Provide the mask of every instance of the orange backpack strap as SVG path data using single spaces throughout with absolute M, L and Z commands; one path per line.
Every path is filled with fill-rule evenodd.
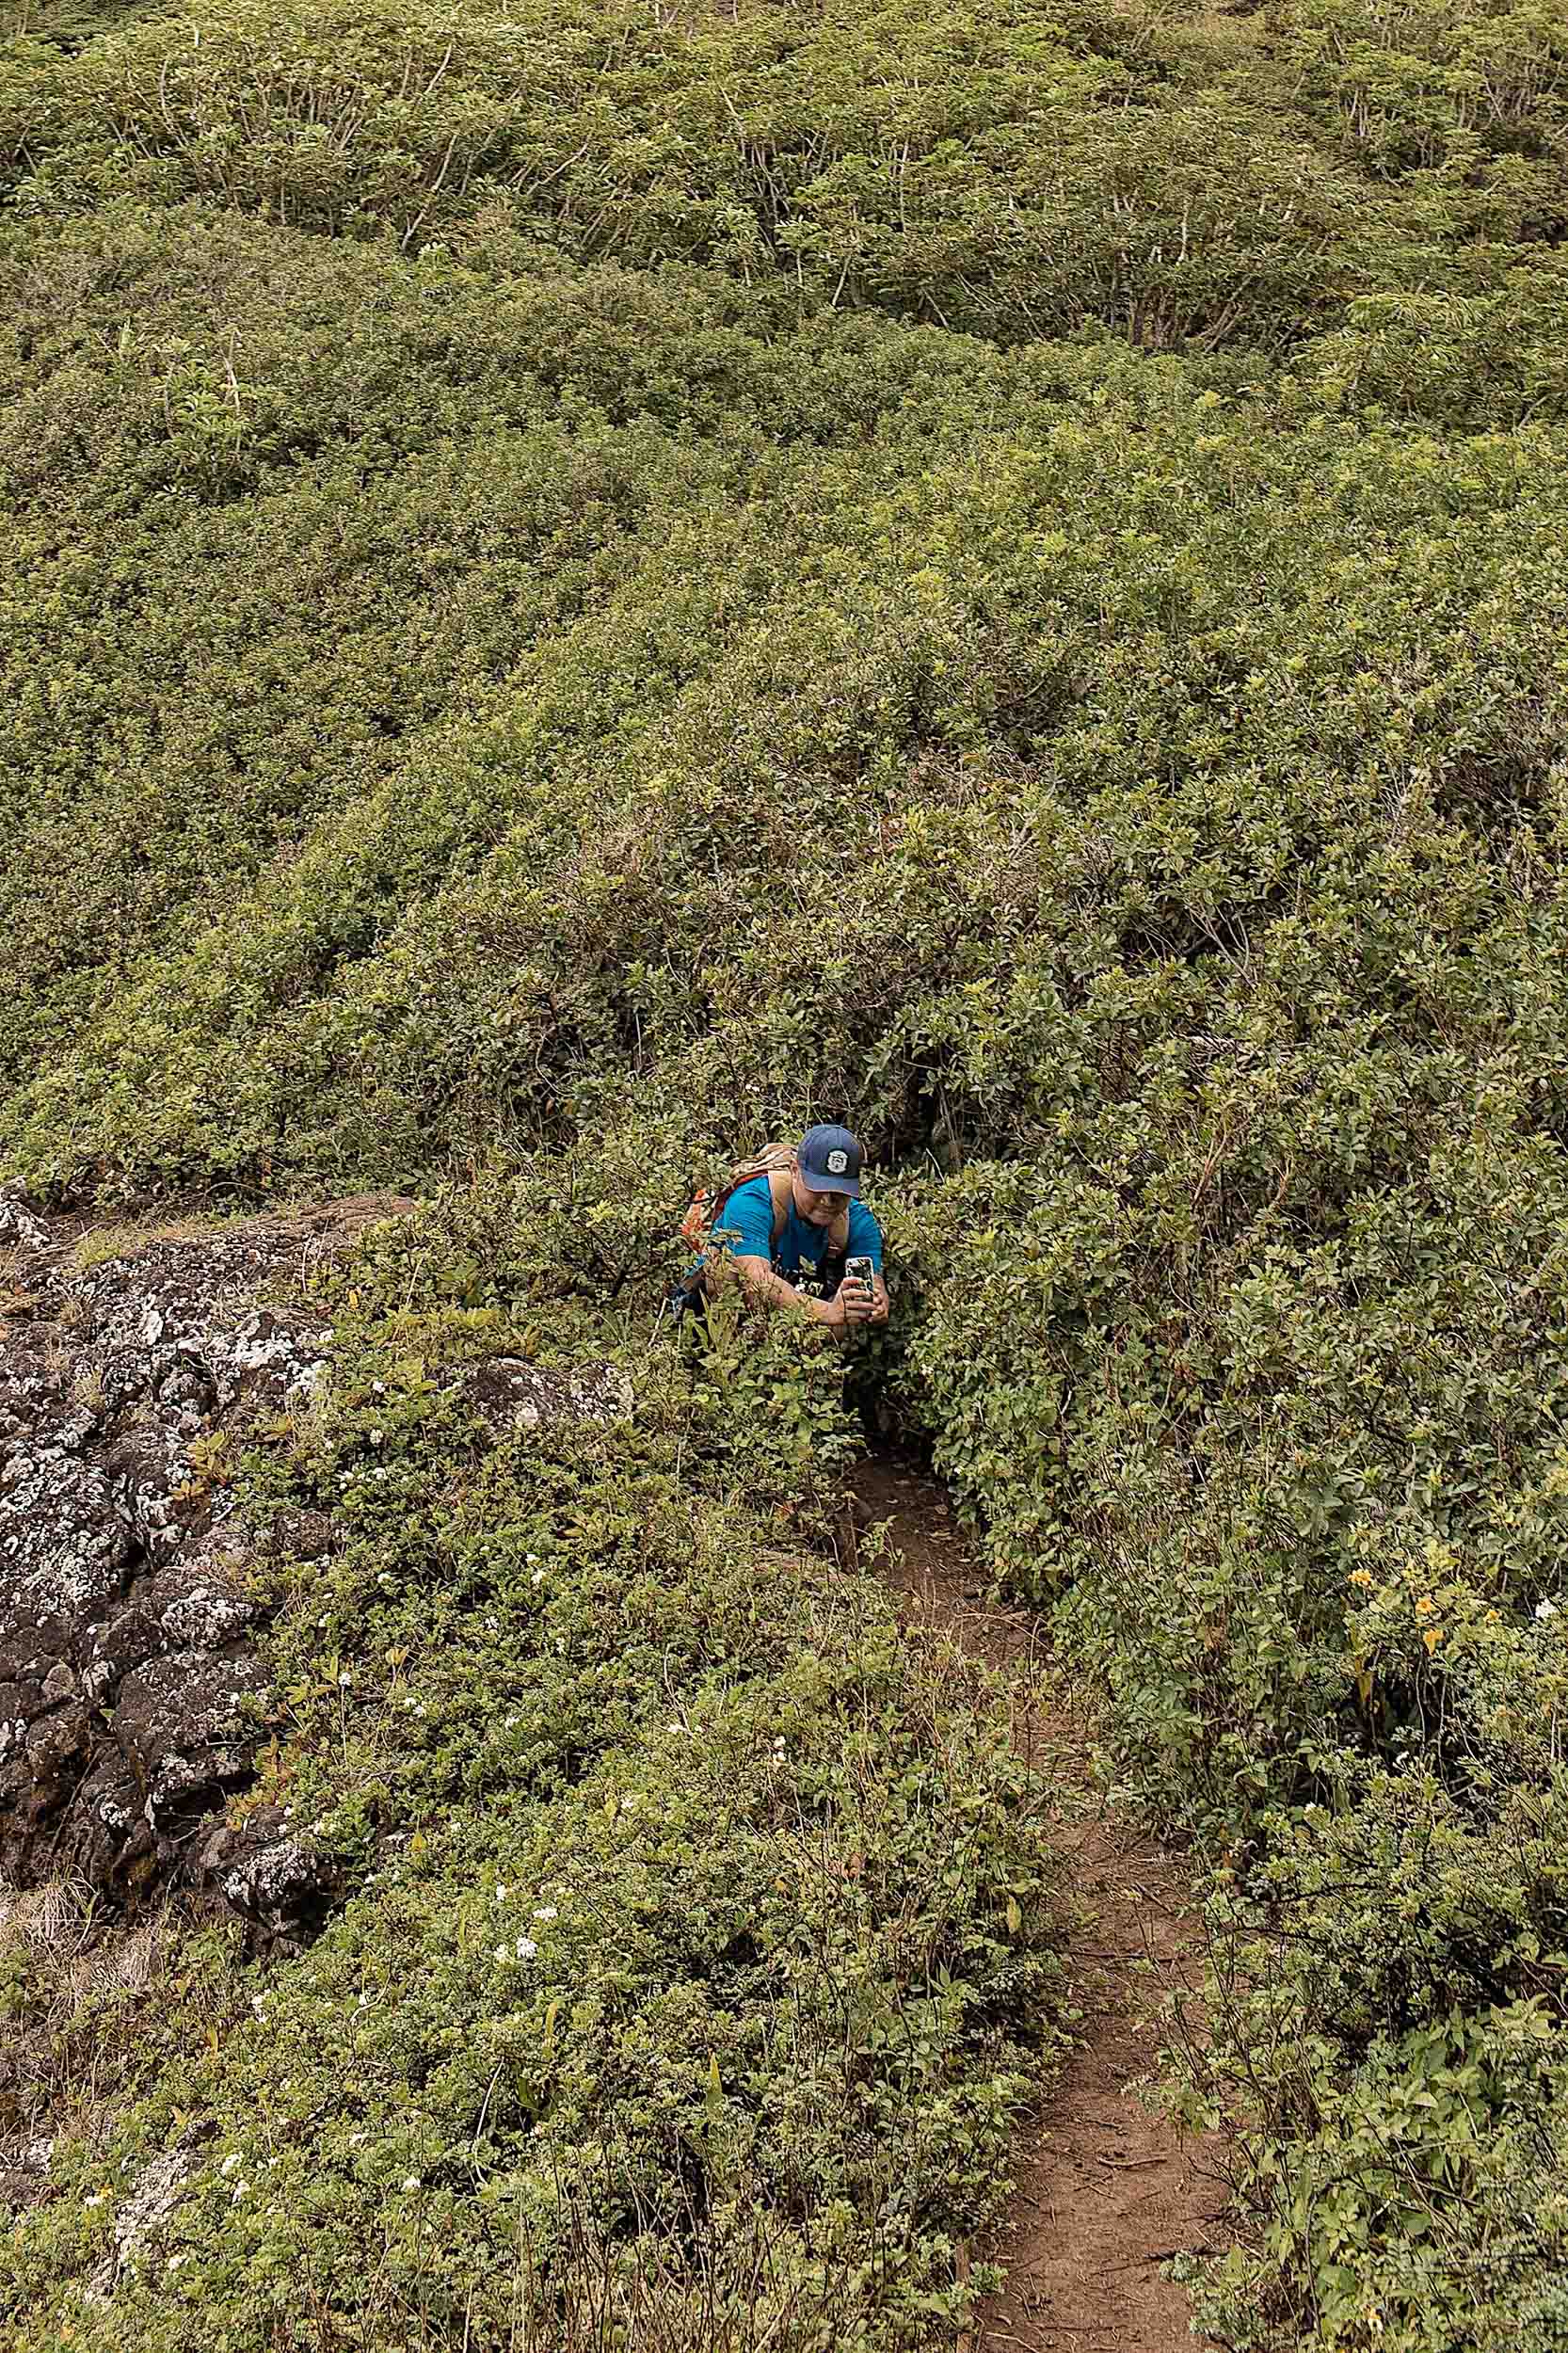
M 776 1253 L 788 1218 L 792 1198 L 791 1172 L 787 1165 L 784 1169 L 771 1168 L 767 1171 L 772 1212 L 770 1253 Z

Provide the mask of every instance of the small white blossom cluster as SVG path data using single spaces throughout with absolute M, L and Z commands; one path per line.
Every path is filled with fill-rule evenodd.
M 558 1909 L 554 1904 L 541 1903 L 533 1909 L 532 1917 L 536 1921 L 551 1921 L 559 1917 Z M 504 1904 L 509 1897 L 517 1894 L 517 1890 L 506 1882 L 497 1881 L 494 1890 L 494 1899 L 497 1905 Z
M 499 1943 L 494 1949 L 495 1961 L 504 1966 L 531 1962 L 537 1957 L 538 1945 L 535 1937 L 519 1933 L 510 1943 Z M 546 1924 L 555 1921 L 560 1915 L 558 1904 L 543 1899 L 548 1895 L 562 1896 L 568 1892 L 566 1881 L 556 1881 L 537 1891 L 540 1900 L 530 1904 L 532 1922 Z M 493 1888 L 494 1901 L 498 1907 L 505 1904 L 509 1897 L 526 1902 L 530 1900 L 528 1889 L 518 1884 L 498 1881 Z
M 514 1959 L 520 1963 L 530 1961 L 536 1956 L 537 1946 L 535 1941 L 521 1934 L 515 1940 L 515 1946 L 509 1946 L 504 1941 L 495 1947 L 495 1958 L 498 1962 L 505 1963 Z

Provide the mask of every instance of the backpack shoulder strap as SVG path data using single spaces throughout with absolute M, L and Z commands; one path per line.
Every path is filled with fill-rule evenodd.
M 771 1246 L 776 1252 L 788 1217 L 792 1200 L 791 1171 L 786 1167 L 770 1166 L 767 1173 L 772 1209 Z

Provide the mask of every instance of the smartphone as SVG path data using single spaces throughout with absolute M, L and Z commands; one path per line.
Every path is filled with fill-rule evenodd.
M 874 1273 L 873 1263 L 870 1256 L 852 1256 L 845 1258 L 844 1280 L 861 1285 L 869 1296 L 874 1296 Z

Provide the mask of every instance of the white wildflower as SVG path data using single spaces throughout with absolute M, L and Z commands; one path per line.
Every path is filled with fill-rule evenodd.
M 411 2193 L 417 2191 L 421 2186 L 421 2178 L 416 2175 L 410 2175 L 403 2179 L 402 2187 L 406 2193 Z
M 519 1961 L 530 1961 L 536 1956 L 537 1946 L 534 1940 L 520 1934 L 516 1941 L 516 1956 Z
M 544 1905 L 535 1909 L 532 1915 L 536 1921 L 548 1921 L 555 1919 L 558 1915 L 556 1907 L 552 1905 Z
M 1549 1599 L 1543 1599 L 1536 1607 L 1534 1613 L 1536 1619 L 1541 1622 L 1544 1622 L 1558 1614 L 1558 1605 Z
M 242 2157 L 236 2153 L 232 2153 L 223 2160 L 220 2169 L 221 2176 L 226 2178 L 238 2169 Z

